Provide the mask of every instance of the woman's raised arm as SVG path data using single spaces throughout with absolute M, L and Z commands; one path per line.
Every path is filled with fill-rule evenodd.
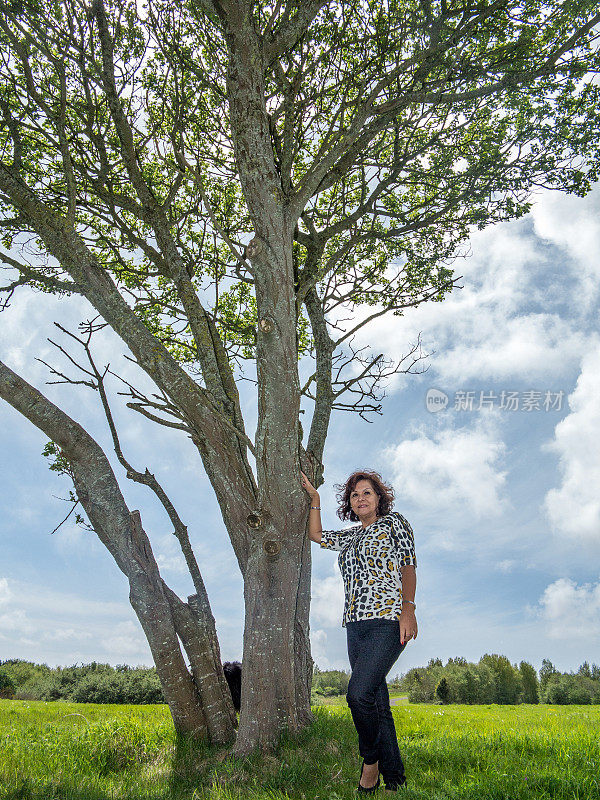
M 318 493 L 305 474 L 301 471 L 302 481 L 302 486 L 309 495 L 311 503 L 311 508 L 309 514 L 308 536 L 314 542 L 320 544 L 321 542 L 322 527 L 320 511 L 320 498 Z

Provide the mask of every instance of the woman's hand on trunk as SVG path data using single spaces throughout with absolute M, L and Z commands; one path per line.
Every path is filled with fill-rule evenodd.
M 311 500 L 315 499 L 319 500 L 319 496 L 317 491 L 311 483 L 306 475 L 301 471 L 302 481 L 302 485 L 305 490 L 308 494 Z

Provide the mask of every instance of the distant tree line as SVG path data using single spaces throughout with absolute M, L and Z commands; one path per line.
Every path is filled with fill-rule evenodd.
M 575 673 L 560 673 L 547 658 L 543 660 L 539 675 L 531 664 L 525 661 L 513 665 L 504 655 L 486 654 L 476 663 L 471 663 L 460 657 L 449 659 L 445 666 L 440 659 L 431 659 L 426 667 L 413 668 L 403 676 L 401 685 L 411 702 L 439 703 L 490 704 L 546 703 L 551 704 L 600 704 L 600 666 L 584 662 Z
M 60 700 L 86 703 L 135 704 L 164 703 L 164 699 L 159 679 L 154 668 L 137 667 L 133 668 L 126 665 L 111 666 L 94 662 L 87 665 L 52 668 L 22 660 L 0 661 L 0 697 L 20 699 L 53 701 Z
M 440 659 L 431 659 L 426 667 L 414 668 L 388 682 L 390 691 L 407 691 L 409 702 L 484 704 L 546 703 L 551 704 L 600 704 L 600 666 L 584 662 L 575 673 L 560 673 L 547 658 L 543 660 L 539 675 L 531 664 L 525 661 L 513 666 L 505 656 L 487 653 L 475 664 L 460 657 L 448 659 L 445 666 Z M 115 666 L 93 662 L 87 665 L 54 668 L 21 660 L 0 661 L 0 698 L 39 700 L 61 700 L 77 702 L 128 704 L 163 703 L 164 699 L 155 668 Z M 322 670 L 315 666 L 312 681 L 312 698 L 315 703 L 323 697 L 345 695 L 351 674 L 341 670 Z

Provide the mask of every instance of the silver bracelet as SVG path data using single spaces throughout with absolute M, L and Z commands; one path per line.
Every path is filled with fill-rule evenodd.
M 407 599 L 403 599 L 402 602 L 405 603 L 410 603 L 415 609 L 416 607 L 416 603 L 413 601 Z
M 321 507 L 319 507 L 311 506 L 310 509 L 313 510 L 321 510 Z

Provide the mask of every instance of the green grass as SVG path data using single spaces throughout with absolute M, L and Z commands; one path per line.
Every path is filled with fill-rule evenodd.
M 315 723 L 296 738 L 284 737 L 276 754 L 237 761 L 229 757 L 226 750 L 177 741 L 166 706 L 109 706 L 0 700 L 0 800 L 242 800 L 283 800 L 287 797 L 302 800 L 344 800 L 354 798 L 359 768 L 356 735 L 346 707 L 331 705 L 315 708 Z M 452 706 L 402 705 L 393 709 L 410 785 L 400 796 L 409 800 L 555 800 L 599 800 L 600 706 Z

